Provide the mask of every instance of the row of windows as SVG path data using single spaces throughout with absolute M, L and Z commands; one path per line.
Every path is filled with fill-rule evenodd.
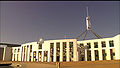
M 112 40 L 110 41 L 109 42 L 109 47 L 114 47 L 114 41 Z M 101 41 L 101 45 L 102 47 L 106 47 L 106 42 L 105 41 Z M 98 42 L 94 42 L 94 48 L 98 48 Z M 87 43 L 89 49 L 90 47 L 91 49 L 91 43 Z
M 14 49 L 14 53 L 16 53 L 16 51 L 17 50 L 17 52 L 20 52 L 20 48 L 18 48 L 18 50 L 16 49 Z
M 98 50 L 94 50 L 95 58 L 95 60 L 99 60 L 99 51 Z M 115 55 L 115 51 L 114 53 L 113 49 L 110 49 L 110 55 L 108 55 L 112 58 L 110 59 L 113 60 Z M 87 60 L 90 61 L 91 61 L 91 50 L 87 50 Z M 102 56 L 103 60 L 106 60 L 107 54 L 104 49 L 103 51 L 102 49 Z

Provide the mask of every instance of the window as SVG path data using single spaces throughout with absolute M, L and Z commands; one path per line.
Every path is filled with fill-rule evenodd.
M 50 61 L 54 62 L 53 61 L 54 51 L 54 43 L 50 43 Z
M 56 44 L 56 49 L 57 53 L 56 51 L 58 57 L 60 54 L 60 43 L 58 41 Z
M 66 48 L 66 42 L 63 42 L 63 47 Z
M 18 53 L 20 50 L 21 49 L 18 49 Z
M 67 45 L 66 47 L 66 42 L 63 42 L 63 61 L 66 61 L 66 51 Z
M 30 45 L 30 52 L 32 52 L 32 45 Z
M 72 61 L 73 55 L 73 42 L 69 42 L 70 54 L 70 61 Z
M 110 47 L 114 47 L 114 43 L 112 39 L 110 42 L 109 40 L 109 43 Z
M 39 44 L 39 49 L 42 49 L 42 44 Z
M 91 48 L 91 44 L 89 42 L 88 44 L 87 42 L 88 48 Z
M 101 42 L 102 46 L 102 47 L 106 47 L 106 45 L 105 41 L 103 41 Z
M 51 54 L 49 55 L 53 56 L 54 50 L 54 43 L 50 43 L 50 52 Z
M 98 48 L 98 42 L 94 42 L 94 48 Z
M 15 48 L 14 53 L 16 53 L 16 49 Z

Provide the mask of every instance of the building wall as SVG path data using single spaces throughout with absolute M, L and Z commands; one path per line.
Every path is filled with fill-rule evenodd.
M 86 48 L 85 51 L 85 61 L 87 61 L 87 50 L 90 50 L 91 52 L 91 60 L 94 61 L 95 61 L 95 55 L 96 57 L 95 52 L 95 50 L 98 51 L 98 60 L 103 60 L 103 54 L 102 50 L 105 50 L 106 55 L 105 59 L 106 58 L 105 60 L 114 60 L 120 59 L 120 35 L 117 35 L 117 36 L 110 38 L 96 39 L 91 40 L 77 41 L 78 44 L 82 44 L 81 43 L 85 45 L 83 46 L 88 46 L 87 43 L 90 43 L 91 44 L 91 48 Z M 110 47 L 110 41 L 113 41 L 114 45 L 113 47 Z M 95 48 L 94 46 L 95 44 L 93 43 L 97 42 L 98 44 L 98 48 Z M 102 42 L 105 42 L 106 47 L 102 47 Z M 112 54 L 111 51 L 116 54 L 115 55 L 116 56 L 111 57 L 111 54 L 113 55 L 115 54 Z M 78 58 L 79 58 L 79 57 L 78 56 Z M 114 59 L 112 59 L 112 58 L 113 58 Z
M 53 61 L 56 62 L 57 60 L 56 51 L 57 53 L 56 49 L 57 45 L 55 44 L 60 43 L 60 52 L 59 59 L 60 57 L 59 61 L 62 62 L 63 60 L 63 51 L 62 53 L 63 49 L 63 42 L 66 42 L 67 47 L 66 50 L 67 54 L 66 52 L 66 61 L 70 61 L 69 56 L 70 58 L 69 53 L 69 43 L 72 42 L 73 42 L 73 54 L 74 54 L 72 59 L 71 57 L 71 61 L 77 61 L 77 40 L 75 39 L 63 39 L 61 40 L 47 40 L 42 43 L 42 49 L 39 49 L 39 45 L 38 42 L 34 42 L 23 44 L 22 43 L 21 47 L 15 47 L 11 48 L 13 49 L 12 53 L 13 51 L 13 56 L 12 61 L 35 61 L 40 61 L 39 57 L 38 53 L 39 54 L 38 52 L 40 51 L 42 56 L 41 59 L 42 62 L 51 62 L 50 59 L 50 43 L 54 43 L 54 52 Z M 30 53 L 30 46 L 32 46 L 32 50 Z M 18 53 L 17 50 L 20 49 L 20 52 Z M 17 54 L 19 55 L 18 60 L 17 59 Z M 44 54 L 47 52 L 47 55 Z M 30 56 L 31 56 L 31 60 L 30 60 Z M 48 57 L 45 57 L 46 56 Z
M 11 56 L 12 52 L 12 47 L 4 47 L 4 51 L 3 58 L 4 61 L 11 61 L 12 59 L 12 54 Z
M 59 62 L 68 61 L 82 61 L 80 60 L 88 61 L 105 60 L 119 60 L 120 58 L 120 35 L 116 35 L 115 37 L 108 38 L 96 39 L 80 41 L 78 41 L 75 39 L 68 39 L 52 40 L 46 40 L 41 43 L 37 42 L 33 42 L 22 44 L 21 47 L 12 47 L 12 61 L 25 61 L 34 62 L 38 61 L 45 62 L 52 62 L 61 61 Z M 84 57 L 81 57 L 80 50 L 81 52 L 81 48 L 79 46 L 81 43 L 84 47 Z M 98 44 L 98 48 L 96 45 L 97 48 L 95 48 L 95 46 L 96 42 Z M 110 46 L 110 42 L 112 42 L 111 44 L 113 43 L 114 46 Z M 88 43 L 90 43 L 91 47 L 91 48 L 88 47 Z M 63 45 L 66 45 L 66 48 L 63 47 Z M 72 49 L 70 45 L 74 45 L 72 47 Z M 105 45 L 103 48 L 102 45 Z M 51 46 L 53 46 L 53 50 L 52 48 Z M 112 54 L 113 56 L 113 57 L 111 56 Z M 18 51 L 19 48 L 19 53 Z M 63 44 L 64 43 L 66 44 Z
M 3 60 L 3 56 L 4 48 L 0 48 L 0 60 Z

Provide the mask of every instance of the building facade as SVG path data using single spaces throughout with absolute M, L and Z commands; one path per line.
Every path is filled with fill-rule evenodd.
M 120 60 L 120 35 L 116 35 L 116 36 L 109 38 L 95 39 L 89 40 L 77 41 L 77 39 L 68 39 L 52 40 L 44 40 L 46 41 L 41 40 L 38 42 L 32 42 L 23 44 L 19 47 L 12 47 L 12 61 L 22 61 L 35 62 L 33 61 L 38 62 L 38 61 L 43 62 L 61 62 L 78 61 L 88 61 L 105 60 Z
M 0 61 L 12 61 L 12 47 L 16 47 L 21 45 L 18 44 L 14 44 L 4 43 L 0 43 Z

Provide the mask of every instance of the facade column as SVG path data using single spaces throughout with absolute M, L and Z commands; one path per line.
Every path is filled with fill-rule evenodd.
M 24 61 L 26 61 L 26 47 L 25 45 L 25 49 L 24 56 L 25 54 L 24 58 Z
M 19 52 L 19 61 L 21 61 L 21 47 L 18 49 L 20 49 Z
M 49 46 L 48 55 L 48 62 L 50 62 L 50 48 Z
M 69 42 L 67 42 L 67 61 L 71 60 L 69 58 Z
M 63 60 L 63 45 L 61 41 L 60 43 L 60 62 L 64 61 Z
M 42 60 L 41 60 L 43 63 L 44 59 L 44 51 L 42 51 Z
M 94 42 L 91 42 L 91 60 L 94 61 L 95 61 L 95 57 L 94 46 Z
M 32 49 L 31 56 L 31 60 L 33 63 L 33 51 Z
M 56 62 L 56 41 L 54 44 L 54 62 Z
M 27 55 L 27 61 L 29 61 L 30 57 L 30 45 L 28 48 L 28 55 L 27 53 L 28 57 Z
M 23 47 L 22 56 L 22 62 L 24 59 L 24 46 L 21 47 Z
M 101 41 L 98 42 L 98 46 L 99 56 L 99 60 L 103 60 L 102 52 L 102 48 Z
M 85 43 L 84 42 L 85 50 L 85 61 L 87 61 L 87 49 L 86 48 L 87 44 Z
M 12 61 L 14 61 L 14 50 L 12 46 Z
M 72 61 L 78 61 L 77 49 L 78 45 L 77 47 L 77 41 L 76 38 L 74 43 L 73 41 L 73 56 L 74 60 Z
M 3 61 L 5 61 L 5 59 L 6 47 L 4 47 L 3 57 Z
M 16 61 L 20 60 L 19 59 L 18 56 L 19 52 L 18 54 L 18 48 L 16 48 Z
M 118 36 L 115 36 L 113 42 L 115 50 L 115 60 L 120 60 L 120 35 L 116 35 Z
M 106 44 L 106 49 L 107 47 L 106 51 L 107 55 L 107 60 L 111 60 L 110 50 L 109 45 L 109 41 L 107 39 Z
M 21 49 L 21 53 L 22 57 L 21 55 L 21 61 L 23 61 L 23 57 L 24 53 L 23 55 L 24 47 L 22 45 Z M 22 49 L 23 47 L 23 51 Z

